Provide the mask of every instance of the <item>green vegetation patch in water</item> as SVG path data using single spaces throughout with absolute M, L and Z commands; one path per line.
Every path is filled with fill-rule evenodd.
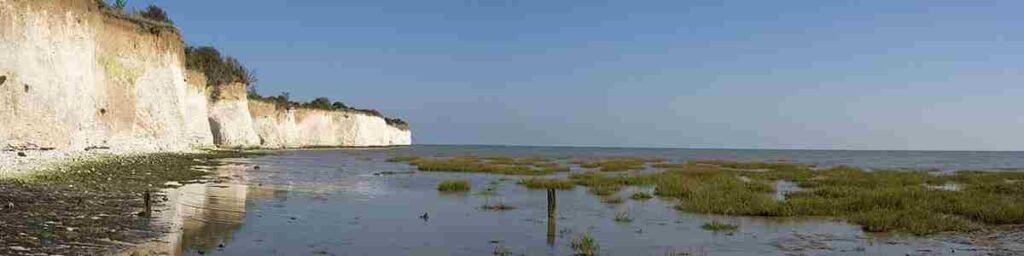
M 584 233 L 579 237 L 572 240 L 570 245 L 574 253 L 573 255 L 580 256 L 592 256 L 599 255 L 600 249 L 598 242 L 587 234 Z
M 654 197 L 650 194 L 645 192 L 635 192 L 637 193 L 633 193 L 630 197 L 631 199 L 640 201 L 652 199 Z
M 1024 183 L 1016 183 L 1015 180 L 1024 180 L 1024 173 L 1008 172 L 959 172 L 948 175 L 938 175 L 924 171 L 890 170 L 867 171 L 857 168 L 843 166 L 826 169 L 818 169 L 805 165 L 777 163 L 751 163 L 716 161 L 689 165 L 664 172 L 656 186 L 656 195 L 680 199 L 678 209 L 690 212 L 750 216 L 823 216 L 840 218 L 861 226 L 867 232 L 901 232 L 919 235 L 926 235 L 949 231 L 960 232 L 972 231 L 986 226 L 1009 224 L 1024 224 Z M 784 201 L 774 200 L 770 193 L 775 189 L 770 185 L 778 179 L 797 183 L 804 190 L 787 194 Z M 935 189 L 929 186 L 948 183 L 960 184 L 961 190 Z M 750 171 L 755 168 L 761 171 Z
M 728 232 L 735 231 L 740 227 L 737 225 L 729 224 L 716 221 L 710 221 L 712 222 L 707 222 L 701 226 L 702 229 L 715 232 Z
M 431 159 L 412 157 L 397 157 L 389 159 L 389 161 L 396 162 L 404 162 L 417 167 L 417 170 L 431 172 L 451 172 L 484 173 L 512 175 L 546 175 L 558 172 L 568 171 L 568 168 L 555 162 L 550 161 L 537 158 L 524 158 L 520 159 L 512 158 L 486 158 L 468 157 L 456 157 Z
M 616 158 L 593 161 L 583 161 L 577 162 L 581 168 L 597 169 L 603 172 L 618 172 L 632 170 L 642 170 L 650 162 L 661 162 L 664 160 L 656 159 L 648 159 L 627 157 L 629 158 Z
M 471 188 L 469 181 L 465 180 L 447 180 L 442 182 L 438 186 L 438 191 L 443 192 L 449 193 L 468 192 Z
M 522 179 L 518 184 L 522 185 L 528 189 L 545 189 L 568 190 L 572 190 L 576 185 L 573 181 L 561 179 L 554 179 L 534 178 Z

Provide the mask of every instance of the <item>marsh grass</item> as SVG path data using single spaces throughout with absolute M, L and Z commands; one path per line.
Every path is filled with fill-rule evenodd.
M 447 180 L 440 183 L 437 188 L 439 192 L 452 193 L 457 193 L 468 192 L 471 188 L 469 181 L 465 180 Z
M 568 167 L 559 164 L 545 159 L 533 158 L 510 158 L 500 157 L 482 158 L 470 156 L 442 158 L 435 158 L 431 159 L 405 156 L 407 157 L 395 157 L 388 160 L 394 162 L 404 162 L 417 167 L 418 170 L 432 172 L 451 172 L 484 173 L 512 175 L 546 175 L 558 172 L 569 171 Z
M 735 231 L 740 227 L 737 225 L 729 224 L 716 221 L 712 221 L 710 222 L 706 222 L 700 227 L 705 230 L 716 232 L 731 232 Z
M 625 211 L 622 211 L 617 213 L 614 219 L 615 222 L 624 223 L 632 222 L 633 220 L 629 213 Z
M 396 156 L 388 159 L 387 158 L 387 162 L 404 162 L 408 163 L 410 162 L 414 162 L 420 159 L 421 159 L 421 157 L 415 156 Z
M 494 250 L 492 255 L 497 256 L 511 256 L 512 254 L 512 250 L 507 247 L 503 245 L 498 245 Z
M 606 203 L 607 204 L 620 204 L 624 203 L 624 199 L 622 197 L 614 196 L 604 196 L 606 197 L 602 197 L 602 202 Z
M 652 199 L 654 197 L 650 194 L 645 192 L 634 192 L 630 197 L 631 199 L 641 201 Z
M 632 186 L 654 186 L 654 196 L 675 200 L 677 209 L 689 212 L 738 216 L 797 217 L 830 217 L 844 220 L 871 232 L 898 232 L 919 235 L 928 235 L 946 231 L 965 232 L 1000 225 L 1024 225 L 1024 173 L 1011 172 L 965 171 L 939 175 L 933 172 L 909 170 L 876 170 L 868 171 L 853 167 L 841 166 L 824 169 L 809 165 L 785 162 L 739 162 L 716 160 L 679 163 L 659 162 L 638 158 L 614 158 L 603 160 L 574 162 L 582 167 L 598 170 L 569 174 L 568 180 L 532 178 L 520 180 L 519 184 L 530 189 L 571 189 L 574 185 L 586 187 L 591 194 L 601 196 L 605 203 L 615 203 L 621 189 Z M 566 170 L 560 163 L 546 159 L 495 157 L 488 158 L 464 157 L 434 159 L 397 157 L 392 161 L 407 162 L 424 171 L 475 172 L 522 175 L 544 175 Z M 793 182 L 801 190 L 787 193 L 781 202 L 774 197 L 775 184 L 780 181 Z M 649 163 L 664 171 L 648 174 L 620 173 L 625 170 L 643 169 Z M 942 190 L 929 187 L 948 183 L 958 184 L 959 190 Z M 630 198 L 643 201 L 653 195 L 635 192 Z
M 597 241 L 592 238 L 588 234 L 584 233 L 579 237 L 572 240 L 571 244 L 570 244 L 575 256 L 592 256 L 599 255 L 600 247 Z
M 691 212 L 747 216 L 820 216 L 840 218 L 861 226 L 867 232 L 900 232 L 918 235 L 926 235 L 949 231 L 966 232 L 993 225 L 1024 224 L 1024 183 L 1012 182 L 1024 178 L 1024 174 L 1003 172 L 959 172 L 952 175 L 935 175 L 926 171 L 898 170 L 866 171 L 858 168 L 842 166 L 817 170 L 811 166 L 785 163 L 752 163 L 717 161 L 701 161 L 663 172 L 656 185 L 655 195 L 679 199 L 678 209 Z M 771 194 L 774 189 L 772 184 L 779 180 L 795 182 L 803 191 L 788 193 L 783 202 L 775 201 Z M 961 184 L 961 189 L 956 191 L 929 189 L 929 185 L 952 183 Z
M 594 195 L 601 196 L 609 196 L 615 194 L 621 190 L 623 186 L 617 185 L 604 185 L 600 186 L 593 186 L 588 188 L 588 192 L 589 192 Z
M 567 190 L 571 190 L 575 188 L 576 184 L 570 180 L 558 179 L 531 178 L 530 178 L 521 180 L 518 184 L 522 185 L 528 189 L 546 189 Z
M 593 169 L 595 168 L 603 172 L 618 172 L 632 170 L 640 170 L 644 168 L 648 162 L 657 161 L 661 160 L 653 160 L 637 158 L 614 158 L 612 159 L 594 161 L 587 161 L 579 162 L 580 167 L 584 168 Z
M 505 204 L 501 202 L 497 202 L 499 203 L 488 203 L 481 206 L 481 209 L 489 211 L 504 211 L 516 209 L 516 207 L 514 206 Z

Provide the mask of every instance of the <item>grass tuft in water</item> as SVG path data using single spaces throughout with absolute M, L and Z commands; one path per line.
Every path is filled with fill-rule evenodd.
M 495 256 L 511 256 L 512 254 L 512 250 L 507 247 L 503 245 L 499 245 L 494 249 L 493 254 Z
M 622 197 L 616 196 L 609 196 L 605 197 L 602 197 L 602 202 L 606 203 L 607 204 L 620 204 L 624 203 L 624 199 Z
M 571 247 L 573 251 L 573 255 L 578 256 L 592 256 L 599 255 L 600 247 L 596 240 L 595 240 L 587 234 L 585 233 L 579 237 L 575 239 L 571 242 Z
M 707 222 L 701 226 L 702 229 L 715 232 L 727 232 L 736 231 L 739 227 L 738 225 L 728 224 L 716 221 L 710 221 L 712 222 Z
M 628 212 L 624 211 L 617 213 L 614 219 L 615 222 L 626 223 L 631 222 L 634 220 L 633 219 Z
M 440 183 L 437 188 L 440 192 L 452 193 L 463 192 L 468 192 L 471 188 L 469 181 L 465 180 L 447 180 Z
M 603 160 L 578 162 L 581 168 L 597 169 L 603 172 L 618 172 L 632 170 L 640 170 L 644 168 L 648 162 L 658 161 L 660 160 L 652 160 L 637 158 L 615 158 Z
M 530 178 L 521 180 L 518 184 L 519 184 L 529 189 L 546 189 L 569 190 L 575 188 L 576 184 L 570 180 L 556 179 Z
M 645 192 L 634 192 L 630 197 L 631 199 L 640 201 L 652 199 L 654 197 L 650 194 Z
M 512 210 L 516 209 L 516 207 L 499 202 L 499 203 L 492 204 L 488 203 L 481 206 L 481 209 L 489 211 L 503 211 Z
M 557 163 L 546 160 L 535 158 L 525 158 L 521 159 L 513 158 L 496 157 L 488 158 L 481 158 L 469 156 L 460 157 L 440 158 L 433 159 L 408 157 L 397 157 L 389 159 L 398 162 L 405 162 L 411 165 L 416 166 L 418 170 L 430 172 L 452 172 L 485 173 L 513 175 L 545 175 L 559 172 L 568 171 L 568 167 L 563 166 Z

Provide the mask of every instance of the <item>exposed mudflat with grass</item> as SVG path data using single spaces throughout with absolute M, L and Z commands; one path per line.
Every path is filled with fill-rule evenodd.
M 871 170 L 851 167 L 742 158 L 744 153 L 728 152 L 727 157 L 672 157 L 672 151 L 540 148 L 519 152 L 517 148 L 415 146 L 410 148 L 297 150 L 250 158 L 218 159 L 240 155 L 159 155 L 86 162 L 3 183 L 0 199 L 15 203 L 11 210 L 4 208 L 1 254 L 101 254 L 113 251 L 131 254 L 236 255 L 286 254 L 291 255 L 704 255 L 976 255 L 980 254 L 1011 255 L 1024 253 L 1024 230 L 1020 214 L 1022 173 L 1011 170 L 954 172 L 875 168 Z M 156 191 L 153 218 L 138 216 L 143 209 L 141 192 Z M 807 156 L 798 152 L 792 160 Z
M 110 253 L 130 247 L 149 238 L 161 236 L 165 230 L 145 217 L 144 192 L 151 191 L 151 202 L 155 208 L 164 202 L 160 189 L 183 183 L 195 182 L 211 174 L 198 166 L 217 166 L 215 159 L 223 158 L 242 157 L 247 154 L 231 152 L 212 152 L 185 154 L 158 154 L 134 156 L 115 156 L 103 157 L 57 166 L 25 176 L 0 180 L 0 255 L 45 254 L 80 255 L 93 255 Z
M 857 255 L 1012 254 L 1024 253 L 1022 232 L 1014 211 L 1017 173 L 1011 171 L 991 172 L 889 171 L 771 161 L 700 160 L 648 154 L 604 155 L 586 152 L 573 155 L 496 153 L 473 155 L 432 146 L 392 149 L 351 149 L 287 151 L 264 157 L 237 160 L 217 169 L 218 177 L 232 177 L 220 183 L 187 185 L 168 192 L 175 213 L 165 220 L 179 223 L 180 230 L 143 251 L 195 255 L 321 254 L 426 255 L 743 255 L 762 254 Z M 609 169 L 587 163 L 613 163 Z M 982 202 L 957 201 L 971 196 Z M 555 208 L 549 208 L 548 198 L 554 198 Z

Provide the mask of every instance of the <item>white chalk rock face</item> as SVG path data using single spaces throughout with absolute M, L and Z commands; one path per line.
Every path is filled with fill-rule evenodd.
M 289 148 L 323 146 L 353 146 L 357 147 L 407 145 L 411 144 L 411 134 L 407 131 L 388 125 L 382 117 L 367 114 L 362 112 L 342 110 L 331 110 L 278 106 L 271 102 L 250 100 L 250 112 L 258 134 L 261 138 L 263 147 L 274 148 Z
M 210 89 L 207 85 L 205 76 L 201 73 L 196 71 L 188 71 L 186 76 L 188 85 L 185 91 L 185 111 L 185 129 L 187 142 L 196 148 L 208 148 L 214 146 L 214 142 L 209 119 L 209 105 Z
M 186 71 L 183 41 L 177 29 L 101 11 L 94 0 L 0 0 L 0 149 L 37 149 L 82 150 L 94 147 L 108 147 L 118 152 L 176 151 L 199 147 L 243 147 L 376 146 L 409 145 L 411 132 L 388 125 L 382 117 L 363 112 L 281 107 L 268 102 L 248 101 L 245 84 L 209 86 L 201 73 Z
M 46 148 L 81 150 L 90 147 L 108 147 L 132 151 L 150 151 L 184 149 L 190 146 L 186 139 L 185 110 L 186 91 L 183 44 L 180 36 L 174 28 L 143 30 L 137 22 L 102 12 L 93 0 L 41 1 L 20 0 L 0 0 L 0 125 L 0 148 Z
M 222 85 L 215 88 L 214 96 L 209 107 L 209 124 L 211 128 L 213 140 L 216 145 L 220 147 L 234 148 L 247 147 L 255 147 L 260 145 L 260 138 L 254 129 L 253 121 L 249 113 L 249 105 L 246 94 L 246 85 L 238 83 L 227 85 Z

